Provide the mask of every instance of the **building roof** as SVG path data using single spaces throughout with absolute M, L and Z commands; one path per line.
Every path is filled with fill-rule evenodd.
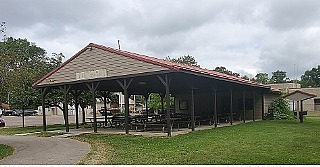
M 306 100 L 310 98 L 316 97 L 317 95 L 310 93 L 304 92 L 300 90 L 296 90 L 296 91 L 289 93 L 283 96 L 283 98 L 285 98 L 296 101 Z
M 39 84 L 62 68 L 75 59 L 84 52 L 89 49 L 96 48 L 104 51 L 109 52 L 126 57 L 148 63 L 172 70 L 178 72 L 191 73 L 208 77 L 213 77 L 216 79 L 218 79 L 241 84 L 258 87 L 267 88 L 274 92 L 278 92 L 280 90 L 274 89 L 270 89 L 270 86 L 269 86 L 259 83 L 247 80 L 230 75 L 229 75 L 211 70 L 201 68 L 192 66 L 185 65 L 177 63 L 167 61 L 157 58 L 139 54 L 121 50 L 92 43 L 91 43 L 81 50 L 58 67 L 56 68 L 40 79 L 33 84 L 33 87 L 37 87 Z

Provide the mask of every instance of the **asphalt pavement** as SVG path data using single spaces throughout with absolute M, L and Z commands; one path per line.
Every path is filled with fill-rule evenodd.
M 0 161 L 0 165 L 73 165 L 78 163 L 82 157 L 83 157 L 88 153 L 89 149 L 89 144 L 74 140 L 65 138 L 40 137 L 30 136 L 0 136 L 0 143 L 5 144 L 11 146 L 15 149 L 13 155 L 7 157 Z
M 22 127 L 23 125 L 23 117 L 19 116 L 2 116 L 1 118 L 5 121 L 6 125 L 6 127 Z M 25 126 L 42 126 L 43 124 L 43 119 L 42 115 L 39 115 L 35 116 L 25 116 L 24 119 Z M 46 118 L 47 125 L 60 124 L 64 124 L 64 119 L 62 115 L 47 115 Z M 69 116 L 68 119 L 69 119 L 69 123 L 75 123 L 75 116 Z M 79 122 L 81 123 L 82 122 L 82 118 L 79 118 Z

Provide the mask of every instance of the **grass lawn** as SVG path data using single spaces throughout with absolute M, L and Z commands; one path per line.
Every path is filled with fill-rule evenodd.
M 27 126 L 29 127 L 9 128 L 0 128 L 0 135 L 8 135 L 21 134 L 28 133 L 39 132 L 43 131 L 43 127 L 41 126 Z M 47 127 L 47 131 L 60 130 L 65 130 L 65 125 L 48 125 Z M 75 124 L 70 124 L 69 127 L 70 129 L 74 129 L 76 127 Z
M 1 149 L 0 154 L 0 160 L 7 156 L 11 155 L 13 152 L 13 148 L 7 145 L 1 144 L 0 145 L 0 151 Z
M 295 120 L 258 121 L 239 125 L 208 130 L 198 131 L 169 138 L 167 137 L 146 137 L 130 135 L 85 134 L 71 138 L 90 143 L 91 151 L 83 158 L 79 164 L 120 164 L 124 165 L 129 164 L 316 164 L 320 165 L 320 113 L 314 113 L 307 117 L 302 125 Z M 42 131 L 42 127 L 29 127 L 25 128 L 0 128 L 0 135 L 10 135 L 18 133 L 22 133 Z M 48 130 L 64 129 L 63 125 L 55 125 L 53 126 L 48 126 Z M 36 136 L 47 136 L 56 135 L 56 133 L 41 133 Z M 0 145 L 0 160 L 2 155 L 3 145 Z
M 79 164 L 320 164 L 320 117 L 307 117 L 304 123 L 300 124 L 295 120 L 258 121 L 234 126 L 208 130 L 198 131 L 184 135 L 169 138 L 133 136 L 129 135 L 118 135 L 86 134 L 74 137 L 77 140 L 89 142 L 91 145 L 91 151 Z

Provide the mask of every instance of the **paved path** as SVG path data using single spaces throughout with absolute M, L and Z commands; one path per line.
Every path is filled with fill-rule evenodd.
M 9 165 L 20 165 L 29 164 L 39 165 L 43 164 L 58 165 L 65 165 L 76 164 L 89 151 L 89 146 L 87 143 L 83 143 L 75 140 L 63 138 L 40 137 L 28 136 L 0 136 L 0 143 L 5 144 L 11 146 L 15 149 L 14 154 L 1 160 L 0 159 L 0 164 Z

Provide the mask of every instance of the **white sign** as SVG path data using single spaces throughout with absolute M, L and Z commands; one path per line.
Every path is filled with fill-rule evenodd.
M 76 73 L 76 80 L 81 80 L 90 79 L 101 78 L 106 77 L 108 76 L 107 71 L 106 69 L 101 69 L 97 70 L 87 71 Z

